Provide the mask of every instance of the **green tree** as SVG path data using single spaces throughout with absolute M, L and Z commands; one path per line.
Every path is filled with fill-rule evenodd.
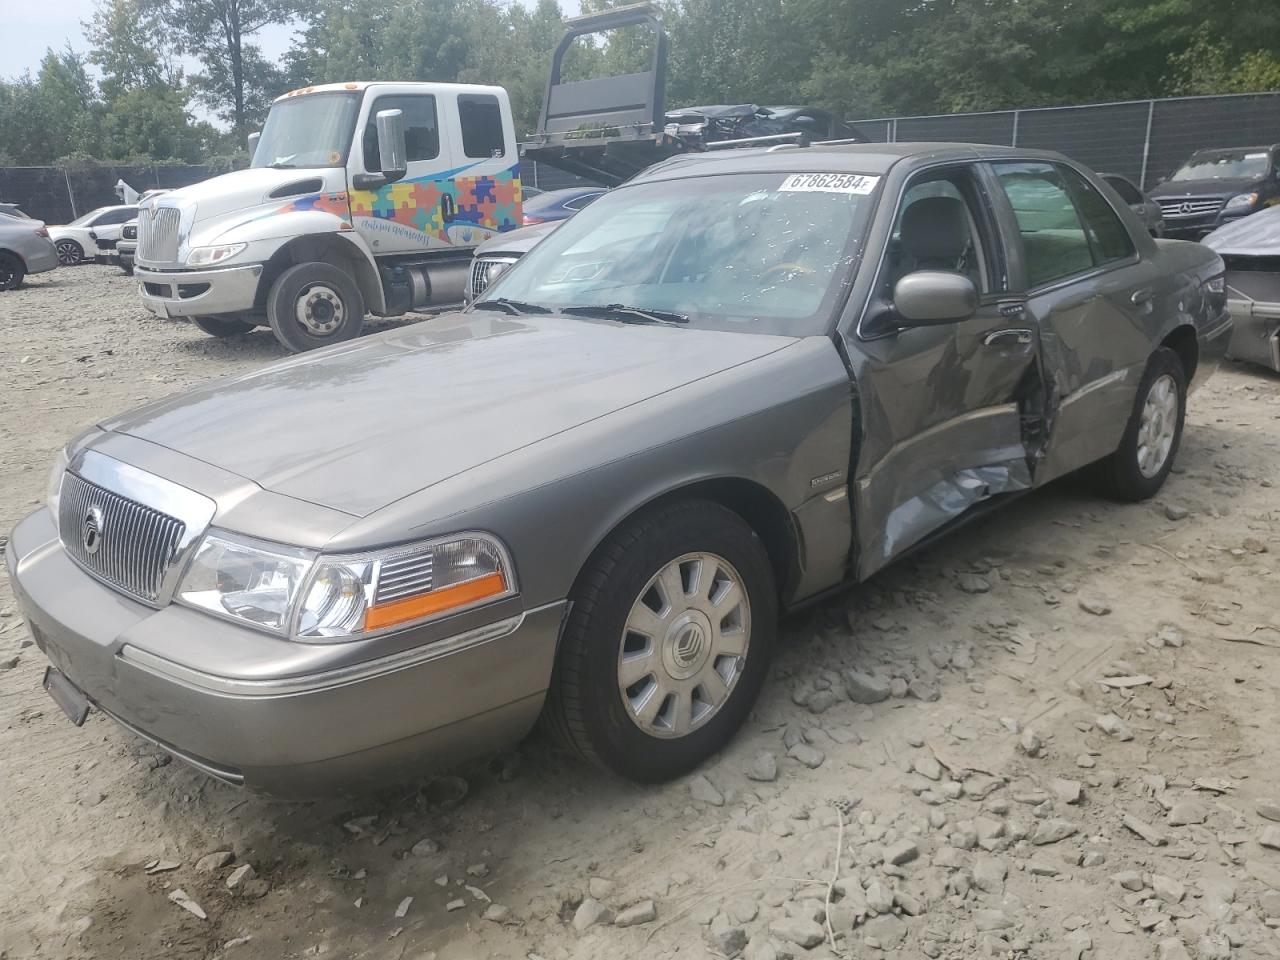
M 163 16 L 164 8 L 154 0 L 102 0 L 84 26 L 91 48 L 88 60 L 100 69 L 102 76 L 99 86 L 103 99 L 110 101 L 124 91 L 142 88 L 176 87 L 182 83 L 183 77 L 175 56 L 176 43 Z

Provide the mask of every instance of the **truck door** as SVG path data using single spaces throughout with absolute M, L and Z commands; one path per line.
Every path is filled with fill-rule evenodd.
M 372 190 L 349 190 L 353 223 L 376 256 L 424 252 L 452 246 L 447 233 L 454 200 L 450 189 L 454 172 L 447 125 L 442 124 L 440 115 L 454 107 L 439 94 L 448 86 L 378 84 L 368 89 L 362 106 L 348 165 L 348 183 L 358 173 L 378 174 L 380 166 L 375 118 L 379 110 L 395 109 L 402 110 L 405 132 L 407 168 L 405 178 Z
M 450 242 L 460 247 L 473 247 L 499 233 L 522 225 L 520 167 L 518 146 L 506 92 L 495 88 L 455 87 L 447 94 L 452 108 L 446 112 L 444 122 L 449 133 L 454 173 L 451 193 L 453 198 L 445 233 Z
M 1038 402 L 1038 337 L 1023 317 L 1021 299 L 1009 293 L 1004 255 L 985 184 L 971 163 L 920 172 L 907 182 L 895 211 L 893 230 L 878 270 L 873 293 L 856 330 L 859 343 L 851 350 L 863 429 L 856 457 L 853 488 L 859 520 L 859 576 L 865 577 L 914 544 L 990 498 L 1031 486 L 1023 429 L 1023 413 Z M 945 270 L 968 275 L 980 294 L 975 315 L 955 323 L 902 328 L 893 323 L 892 291 L 900 278 L 917 270 Z
M 1002 205 L 1008 233 L 1020 237 L 1018 284 L 1026 293 L 1028 321 L 1035 326 L 1041 339 L 1045 374 L 1048 435 L 1034 474 L 1037 485 L 1106 456 L 1117 447 L 1130 416 L 1135 394 L 1162 318 L 1177 313 L 1176 292 L 1151 263 L 1139 256 L 1132 236 L 1108 201 L 1082 175 L 1067 165 L 1042 161 L 995 162 L 990 166 L 1007 202 Z

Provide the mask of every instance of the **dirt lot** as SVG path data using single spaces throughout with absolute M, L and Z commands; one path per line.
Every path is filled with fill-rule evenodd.
M 414 783 L 356 803 L 284 804 L 241 793 L 201 777 L 96 716 L 77 731 L 38 687 L 45 662 L 29 641 L 6 580 L 0 593 L 0 958 L 348 958 L 474 960 L 481 958 L 850 957 L 1244 958 L 1280 956 L 1280 611 L 1280 378 L 1254 368 L 1226 367 L 1193 400 L 1178 469 L 1159 501 L 1123 508 L 1095 498 L 1079 480 L 1054 485 L 785 626 L 786 643 L 748 728 L 697 776 L 659 788 L 637 789 L 579 766 L 536 737 L 512 754 L 456 772 L 466 784 L 447 779 Z M 267 330 L 224 343 L 142 313 L 119 272 L 97 265 L 33 278 L 25 290 L 0 296 L 0 531 L 37 505 L 57 446 L 100 415 L 283 355 Z M 179 889 L 208 917 L 201 920 L 170 899 Z

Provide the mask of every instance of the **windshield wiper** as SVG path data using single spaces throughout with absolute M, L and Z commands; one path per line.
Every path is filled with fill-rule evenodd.
M 548 314 L 553 312 L 548 308 L 538 304 L 504 298 L 493 298 L 474 303 L 471 309 L 480 310 L 499 310 L 513 315 L 532 314 Z
M 675 312 L 615 304 L 584 306 L 572 306 L 559 308 L 558 312 L 563 314 L 596 317 L 627 323 L 688 324 L 689 317 Z

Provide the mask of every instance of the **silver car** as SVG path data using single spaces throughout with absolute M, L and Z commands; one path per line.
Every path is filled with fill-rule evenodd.
M 1119 174 L 1102 173 L 1098 174 L 1120 197 L 1142 221 L 1154 238 L 1164 236 L 1165 224 L 1163 213 L 1159 204 L 1129 179 Z
M 43 222 L 25 217 L 0 213 L 0 291 L 12 290 L 19 287 L 27 275 L 52 270 L 59 265 L 58 254 Z
M 224 781 L 288 795 L 361 788 L 513 743 L 541 717 L 578 756 L 637 781 L 663 780 L 696 767 L 734 735 L 764 683 L 779 614 L 868 578 L 892 561 L 983 512 L 1091 463 L 1113 497 L 1136 502 L 1159 491 L 1178 453 L 1188 391 L 1215 370 L 1230 335 L 1221 258 L 1198 243 L 1157 243 L 1092 173 L 1056 154 L 980 146 L 899 143 L 692 154 L 645 171 L 557 228 L 466 311 L 333 347 L 108 418 L 68 444 L 53 466 L 47 503 L 13 529 L 5 560 L 28 626 L 50 661 L 44 685 L 76 723 L 93 707 Z

